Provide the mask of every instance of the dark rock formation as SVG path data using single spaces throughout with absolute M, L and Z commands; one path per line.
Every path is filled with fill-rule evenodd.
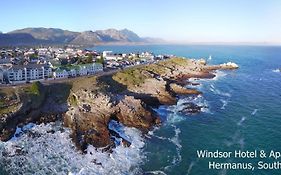
M 206 106 L 199 106 L 191 102 L 187 102 L 183 104 L 184 106 L 184 107 L 180 112 L 180 113 L 189 115 L 190 114 L 195 114 L 201 112 L 201 109 Z

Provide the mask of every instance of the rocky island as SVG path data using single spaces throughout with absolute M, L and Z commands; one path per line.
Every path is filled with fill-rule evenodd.
M 0 140 L 7 141 L 13 137 L 17 128 L 25 125 L 31 122 L 39 124 L 61 120 L 65 126 L 71 128 L 72 132 L 71 136 L 78 149 L 84 151 L 89 144 L 105 150 L 111 150 L 115 145 L 114 138 L 121 138 L 123 146 L 130 146 L 130 142 L 113 130 L 109 129 L 109 123 L 113 120 L 121 123 L 126 126 L 138 128 L 144 133 L 150 130 L 153 126 L 161 124 L 161 121 L 153 109 L 161 105 L 171 105 L 176 104 L 178 95 L 186 95 L 195 96 L 202 93 L 195 89 L 186 88 L 185 86 L 192 83 L 188 80 L 191 78 L 211 78 L 215 77 L 215 71 L 219 69 L 235 69 L 239 67 L 234 63 L 229 63 L 218 65 L 207 65 L 205 60 L 199 60 L 180 58 L 175 57 L 167 60 L 159 61 L 153 64 L 143 65 L 122 70 L 116 73 L 71 79 L 61 82 L 57 82 L 46 84 L 38 82 L 21 86 L 16 86 L 12 88 L 0 88 Z M 187 104 L 185 111 L 189 113 L 194 113 L 200 111 L 201 107 L 194 104 Z

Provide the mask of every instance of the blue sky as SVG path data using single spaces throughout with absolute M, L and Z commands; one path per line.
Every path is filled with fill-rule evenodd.
M 1 0 L 0 18 L 1 22 L 0 31 L 6 32 L 21 28 L 30 27 L 51 27 L 79 31 L 113 28 L 120 29 L 127 28 L 142 36 L 159 37 L 167 40 L 179 42 L 262 42 L 281 43 L 281 0 L 169 0 L 171 1 L 160 0 L 68 0 Z

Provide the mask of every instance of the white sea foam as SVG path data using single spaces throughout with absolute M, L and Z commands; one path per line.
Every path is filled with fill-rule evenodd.
M 215 73 L 216 76 L 212 79 L 214 80 L 217 80 L 227 75 L 224 71 L 220 71 L 218 69 Z
M 259 109 L 254 109 L 252 113 L 251 114 L 252 116 L 256 114 L 258 110 Z
M 246 119 L 247 118 L 243 116 L 237 124 L 239 126 L 243 125 L 242 124 Z
M 182 160 L 181 152 L 182 146 L 180 142 L 181 142 L 179 136 L 179 135 L 181 132 L 181 130 L 174 125 L 171 126 L 175 129 L 174 130 L 175 134 L 174 137 L 167 139 L 176 146 L 176 153 L 178 153 L 174 156 L 172 161 L 170 165 L 166 166 L 164 169 L 166 170 L 171 168 L 174 167 L 174 166 L 179 164 Z
M 227 107 L 228 101 L 227 100 L 221 99 L 219 100 L 222 102 L 222 106 L 221 109 L 225 109 L 226 105 Z
M 271 70 L 276 73 L 280 73 L 281 71 L 281 69 L 273 69 L 275 70 Z
M 229 97 L 231 97 L 231 94 L 227 92 L 224 92 L 216 88 L 215 88 L 213 84 L 211 84 L 210 87 L 210 91 L 211 91 L 215 94 L 222 96 Z
M 10 141 L 1 143 L 0 155 L 0 165 L 11 174 L 73 174 L 77 175 L 92 174 L 139 174 L 138 164 L 139 166 L 144 158 L 141 153 L 144 142 L 140 132 L 136 129 L 126 127 L 122 128 L 122 131 L 128 140 L 132 143 L 130 147 L 124 147 L 121 145 L 114 148 L 112 153 L 101 152 L 101 149 L 97 149 L 92 146 L 89 146 L 86 154 L 81 154 L 76 148 L 70 138 L 69 135 L 71 131 L 57 123 L 36 125 L 26 130 L 19 136 Z
M 166 173 L 162 171 L 158 170 L 154 171 L 148 171 L 144 174 L 148 174 L 161 175 L 166 175 Z
M 192 169 L 196 164 L 198 162 L 198 158 L 196 162 L 194 161 L 191 162 L 189 166 L 187 171 L 187 175 L 189 175 L 190 174 Z
M 17 138 L 18 137 L 26 132 L 30 129 L 36 125 L 34 123 L 30 123 L 22 127 L 18 127 L 17 126 L 16 131 L 13 137 L 12 137 L 10 141 L 16 140 Z
M 231 140 L 226 140 L 225 143 L 228 147 L 235 145 L 239 145 L 241 149 L 244 149 L 245 141 L 245 140 L 239 129 L 238 129 L 231 138 Z

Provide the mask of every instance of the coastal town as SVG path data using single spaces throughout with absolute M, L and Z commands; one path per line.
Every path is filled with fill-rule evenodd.
M 153 63 L 156 61 L 166 59 L 172 57 L 171 55 L 155 55 L 149 52 L 127 53 L 114 53 L 111 51 L 102 51 L 100 52 L 93 50 L 72 48 L 68 47 L 63 48 L 49 47 L 40 47 L 36 48 L 26 48 L 0 49 L 0 85 L 13 85 L 25 83 L 29 83 L 35 81 L 44 81 L 70 78 L 82 76 L 93 75 L 98 73 L 121 69 L 137 65 Z

